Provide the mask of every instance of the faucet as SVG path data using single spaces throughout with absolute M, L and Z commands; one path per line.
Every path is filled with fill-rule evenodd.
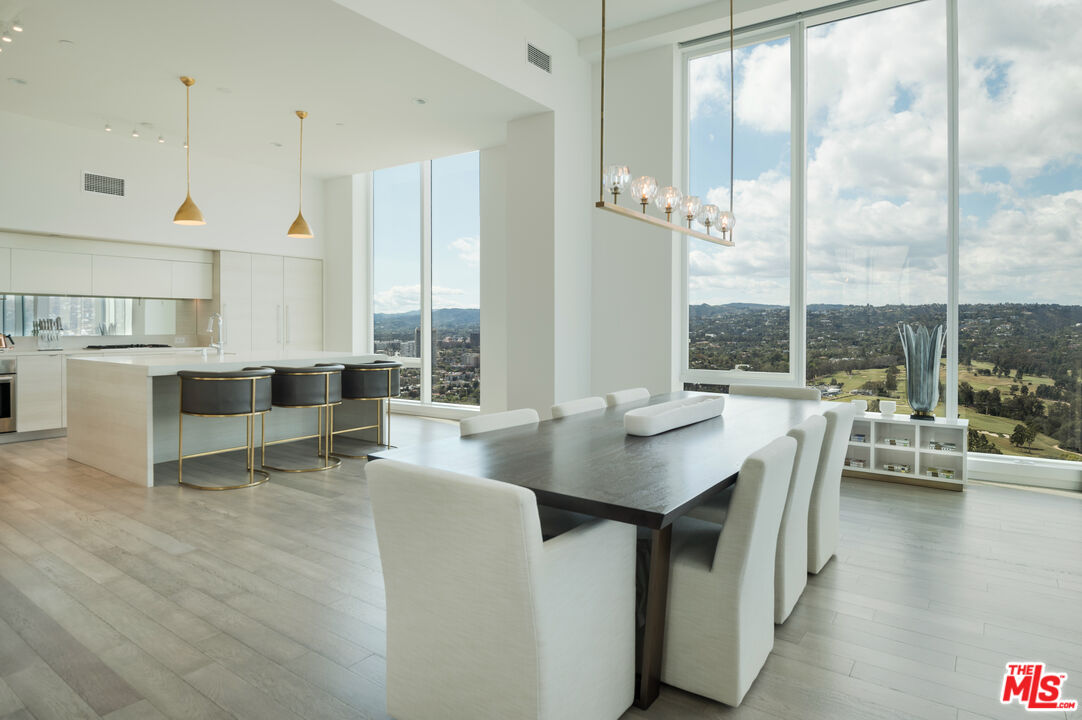
M 215 312 L 209 317 L 207 330 L 211 335 L 212 341 L 209 346 L 217 349 L 219 358 L 224 357 L 224 321 L 221 313 Z M 213 342 L 213 337 L 215 321 L 217 321 L 218 329 L 218 343 Z

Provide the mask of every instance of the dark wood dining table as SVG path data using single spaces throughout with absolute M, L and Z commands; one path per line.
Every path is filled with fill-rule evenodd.
M 650 530 L 651 549 L 646 601 L 646 620 L 640 641 L 636 706 L 648 708 L 659 692 L 668 587 L 672 523 L 715 493 L 735 483 L 739 468 L 748 455 L 812 415 L 821 413 L 830 405 L 826 402 L 749 396 L 727 396 L 723 415 L 719 417 L 649 437 L 627 436 L 622 417 L 629 410 L 703 393 L 671 392 L 640 401 L 529 425 L 372 453 L 370 459 L 393 459 L 427 467 L 507 482 L 533 490 L 539 504 L 631 524 Z

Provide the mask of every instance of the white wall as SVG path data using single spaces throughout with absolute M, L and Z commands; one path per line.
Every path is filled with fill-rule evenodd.
M 682 315 L 679 311 L 682 236 L 595 209 L 592 218 L 593 235 L 592 286 L 592 394 L 601 394 L 625 387 L 644 386 L 656 394 L 678 388 Z M 672 183 L 682 189 L 679 148 L 682 142 L 680 128 L 681 84 L 677 49 L 669 46 L 609 61 L 606 68 L 605 148 L 606 164 L 628 164 L 633 176 L 652 175 L 661 187 Z M 594 122 L 596 126 L 600 67 L 595 64 Z M 594 200 L 597 196 L 599 167 L 592 169 Z M 621 195 L 620 205 L 638 208 L 630 198 Z M 595 159 L 599 132 L 594 130 Z
M 296 213 L 297 175 L 201 154 L 194 140 L 192 158 L 192 195 L 209 222 L 203 227 L 176 227 L 171 220 L 185 193 L 185 168 L 183 148 L 130 137 L 120 128 L 111 133 L 81 129 L 0 111 L 0 137 L 4 137 L 0 189 L 0 229 L 213 249 L 225 249 L 318 258 L 323 258 L 323 200 L 321 183 L 306 178 L 304 215 L 312 221 L 316 237 L 311 240 L 289 239 L 285 234 Z M 122 198 L 82 192 L 82 174 L 85 170 L 126 179 L 126 196 Z
M 368 352 L 371 345 L 371 307 L 369 257 L 369 196 L 370 172 L 328 180 L 323 183 L 325 214 L 324 251 L 325 331 L 324 349 L 347 351 L 360 354 Z
M 509 350 L 508 339 L 508 249 L 507 198 L 508 183 L 506 146 L 481 150 L 480 156 L 480 203 L 481 267 L 480 286 L 481 310 L 481 358 L 482 375 L 481 412 L 495 412 L 508 409 L 508 354 Z

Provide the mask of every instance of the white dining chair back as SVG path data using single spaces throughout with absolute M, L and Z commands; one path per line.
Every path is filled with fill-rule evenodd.
M 561 418 L 581 413 L 606 408 L 606 401 L 601 396 L 594 396 L 564 402 L 553 405 L 551 411 L 553 419 Z
M 781 387 L 750 385 L 729 385 L 729 395 L 737 395 L 767 397 L 774 397 L 798 400 L 821 400 L 821 393 L 819 389 L 808 387 Z
M 510 428 L 530 424 L 537 424 L 540 420 L 537 411 L 530 408 L 526 408 L 501 412 L 485 414 L 459 420 L 460 436 L 465 437 L 481 433 Z
M 856 408 L 848 403 L 838 403 L 837 408 L 832 408 L 824 413 L 827 423 L 823 445 L 818 464 L 810 501 L 808 527 L 808 572 L 819 573 L 838 549 L 840 518 L 840 481 Z
M 643 387 L 622 390 L 606 394 L 605 399 L 607 406 L 612 406 L 625 404 L 645 400 L 650 398 L 650 393 L 648 389 Z
M 792 437 L 781 437 L 749 456 L 742 466 L 733 493 L 730 512 L 723 526 L 685 518 L 674 525 L 669 593 L 662 668 L 662 682 L 735 706 L 739 705 L 772 650 L 774 639 L 773 594 L 777 540 L 798 444 Z
M 813 488 L 827 424 L 823 415 L 813 415 L 787 433 L 797 442 L 795 460 L 778 536 L 775 565 L 774 588 L 774 623 L 781 624 L 788 618 L 806 586 L 808 574 L 807 557 L 808 519 L 810 499 Z
M 508 718 L 550 720 L 616 720 L 632 702 L 635 652 L 634 598 L 635 526 L 597 519 L 543 543 L 534 493 L 515 485 L 387 460 L 369 462 L 366 470 L 386 591 L 387 619 L 387 712 L 400 719 L 503 720 Z

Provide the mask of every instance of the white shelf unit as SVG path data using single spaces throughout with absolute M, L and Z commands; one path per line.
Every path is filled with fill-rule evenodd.
M 933 421 L 914 420 L 905 415 L 889 415 L 865 412 L 856 415 L 846 453 L 844 474 L 853 476 L 887 480 L 957 490 L 962 490 L 967 480 L 968 420 L 937 418 Z M 945 477 L 942 471 L 949 471 L 954 477 Z

